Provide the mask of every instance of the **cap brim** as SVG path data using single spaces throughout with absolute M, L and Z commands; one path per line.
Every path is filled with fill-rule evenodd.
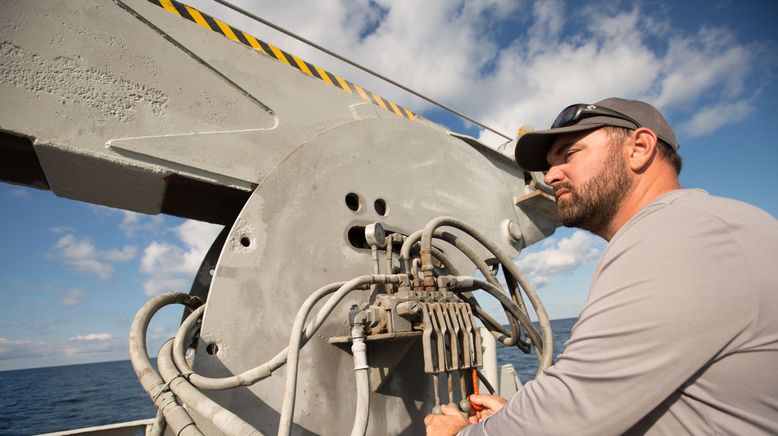
M 562 134 L 579 132 L 596 129 L 607 125 L 606 123 L 586 124 L 578 124 L 559 128 L 529 132 L 520 137 L 517 142 L 515 149 L 515 162 L 522 168 L 528 171 L 545 171 L 549 169 L 549 164 L 547 160 L 547 153 L 551 146 L 558 136 Z

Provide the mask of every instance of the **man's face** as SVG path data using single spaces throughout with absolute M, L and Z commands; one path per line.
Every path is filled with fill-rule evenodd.
M 623 150 L 622 144 L 611 144 L 610 138 L 604 128 L 588 132 L 560 135 L 549 150 L 547 158 L 551 166 L 545 177 L 545 181 L 554 188 L 560 219 L 565 226 L 583 228 L 599 235 L 605 230 L 619 209 L 623 199 L 632 185 L 632 181 L 622 154 Z

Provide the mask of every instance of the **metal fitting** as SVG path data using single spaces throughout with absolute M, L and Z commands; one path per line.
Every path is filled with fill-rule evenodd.
M 523 235 L 520 225 L 516 221 L 505 219 L 502 223 L 502 232 L 505 237 L 513 244 L 517 244 L 522 241 Z
M 375 246 L 379 248 L 386 248 L 386 235 L 384 230 L 380 223 L 373 223 L 365 226 L 365 236 L 366 240 L 370 246 Z
M 412 301 L 407 301 L 396 304 L 396 310 L 398 315 L 407 317 L 417 315 L 421 310 L 418 302 L 411 300 Z

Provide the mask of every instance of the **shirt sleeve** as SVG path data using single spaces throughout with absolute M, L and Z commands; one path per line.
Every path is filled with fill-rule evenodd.
M 662 403 L 683 390 L 684 386 L 718 356 L 735 346 L 739 335 L 750 321 L 747 315 L 756 302 L 739 292 L 738 275 L 731 272 L 748 270 L 726 226 L 715 218 L 668 205 L 669 210 L 647 211 L 640 219 L 630 223 L 611 242 L 594 274 L 589 298 L 557 363 L 517 393 L 504 408 L 483 423 L 467 427 L 461 434 L 496 436 L 526 434 L 584 435 L 619 434 L 626 432 Z

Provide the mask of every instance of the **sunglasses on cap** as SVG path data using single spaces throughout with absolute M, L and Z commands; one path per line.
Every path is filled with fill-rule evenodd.
M 624 114 L 614 110 L 590 104 L 575 104 L 563 109 L 556 118 L 551 127 L 553 129 L 564 127 L 574 124 L 585 118 L 597 116 L 605 116 L 625 120 L 634 124 L 638 129 L 642 125 L 632 118 Z

